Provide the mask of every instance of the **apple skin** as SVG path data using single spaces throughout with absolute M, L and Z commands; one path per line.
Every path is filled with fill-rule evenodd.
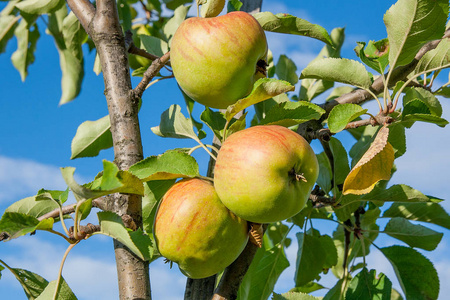
M 191 278 L 205 278 L 220 272 L 235 260 L 246 246 L 248 239 L 248 223 L 231 213 L 221 202 L 217 195 L 211 182 L 201 179 L 183 179 L 176 183 L 166 192 L 157 210 L 153 229 L 157 247 L 160 253 L 169 260 L 177 263 L 182 273 Z
M 248 221 L 256 223 L 267 223 L 281 221 L 297 214 L 305 205 L 307 200 L 318 177 L 319 165 L 314 152 L 305 139 L 288 128 L 276 125 L 262 125 L 248 128 L 230 135 L 223 144 L 218 154 L 215 167 L 214 184 L 216 191 L 224 205 L 238 216 Z
M 261 60 L 266 61 L 267 51 L 267 43 L 265 34 L 257 20 L 248 13 L 239 11 L 212 18 L 203 18 L 193 17 L 186 20 L 179 26 L 171 41 L 170 59 L 174 75 L 179 85 L 187 95 L 196 101 L 208 107 L 221 109 L 226 108 L 250 93 L 256 80 L 265 76 L 265 69 L 261 72 Z M 262 63 L 263 70 L 266 64 Z

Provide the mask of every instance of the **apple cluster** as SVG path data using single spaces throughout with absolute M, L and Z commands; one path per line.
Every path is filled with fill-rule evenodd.
M 163 197 L 157 211 L 153 230 L 159 252 L 169 260 L 177 263 L 182 273 L 191 278 L 205 278 L 220 272 L 238 257 L 248 242 L 250 223 L 267 223 L 281 221 L 294 216 L 304 207 L 318 176 L 319 165 L 311 147 L 300 135 L 285 127 L 274 125 L 250 127 L 230 135 L 224 142 L 217 156 L 213 182 L 197 178 L 183 179 L 172 186 Z M 267 43 L 263 29 L 252 16 L 244 12 L 233 12 L 223 16 L 208 18 L 190 18 L 182 23 L 172 39 L 171 50 L 171 63 L 175 77 L 183 91 L 195 101 L 213 108 L 225 108 L 249 94 L 256 80 L 265 76 L 264 64 L 267 54 Z
M 154 234 L 160 254 L 178 264 L 181 271 L 190 278 L 205 278 L 220 272 L 237 258 L 244 248 L 248 240 L 248 223 L 269 223 L 283 220 L 295 215 L 304 207 L 318 176 L 319 165 L 312 148 L 301 136 L 289 129 L 278 125 L 267 125 L 247 128 L 233 134 L 225 140 L 217 156 L 213 184 L 207 180 L 195 178 L 182 180 L 171 187 L 162 199 L 155 218 Z

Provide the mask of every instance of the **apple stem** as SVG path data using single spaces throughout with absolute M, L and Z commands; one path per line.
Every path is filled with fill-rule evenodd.
M 300 180 L 304 182 L 307 182 L 307 179 L 305 178 L 303 173 L 297 174 L 299 173 L 296 173 L 294 166 L 288 173 L 289 176 L 293 177 L 296 181 L 300 181 Z

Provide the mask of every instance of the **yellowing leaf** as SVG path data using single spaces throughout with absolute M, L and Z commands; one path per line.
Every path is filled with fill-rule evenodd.
M 392 146 L 388 141 L 389 129 L 384 127 L 378 132 L 377 136 L 368 150 L 353 168 L 345 180 L 343 190 L 343 194 L 355 194 L 360 195 L 368 193 L 372 190 L 377 182 L 381 180 L 388 180 L 391 175 L 391 171 L 394 160 L 394 150 Z

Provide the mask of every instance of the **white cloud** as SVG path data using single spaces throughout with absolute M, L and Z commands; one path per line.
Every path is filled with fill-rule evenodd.
M 11 202 L 19 200 L 24 197 L 35 195 L 39 189 L 43 188 L 50 189 L 67 189 L 58 167 L 43 164 L 30 160 L 6 157 L 0 155 L 0 204 L 5 204 L 6 201 Z
M 115 264 L 113 260 L 113 248 L 111 240 L 105 243 L 102 240 L 92 241 L 96 246 L 96 251 L 102 251 L 102 255 L 95 251 L 92 256 L 90 251 L 83 251 L 83 243 L 89 243 L 84 241 L 72 249 L 67 258 L 63 271 L 63 275 L 65 279 L 78 298 L 87 300 L 106 299 L 113 299 L 117 298 L 117 277 Z M 42 276 L 49 281 L 56 280 L 59 270 L 61 260 L 68 244 L 53 240 L 46 240 L 42 233 L 37 235 L 14 240 L 10 241 L 2 246 L 0 254 L 3 260 L 12 267 L 26 269 Z M 20 289 L 19 284 L 9 271 L 4 270 L 2 280 L 0 280 L 0 289 L 6 293 L 17 293 Z M 104 255 L 109 252 L 112 256 Z
M 405 155 L 396 160 L 397 170 L 393 177 L 393 182 L 399 182 L 408 184 L 426 194 L 429 194 L 447 200 L 441 203 L 448 210 L 450 210 L 450 186 L 448 182 L 448 176 L 450 168 L 450 160 L 448 156 L 448 150 L 450 147 L 450 133 L 449 126 L 442 128 L 432 124 L 417 122 L 411 129 L 407 129 L 407 151 Z M 444 99 L 440 102 L 443 104 L 443 118 L 450 120 L 450 103 Z

